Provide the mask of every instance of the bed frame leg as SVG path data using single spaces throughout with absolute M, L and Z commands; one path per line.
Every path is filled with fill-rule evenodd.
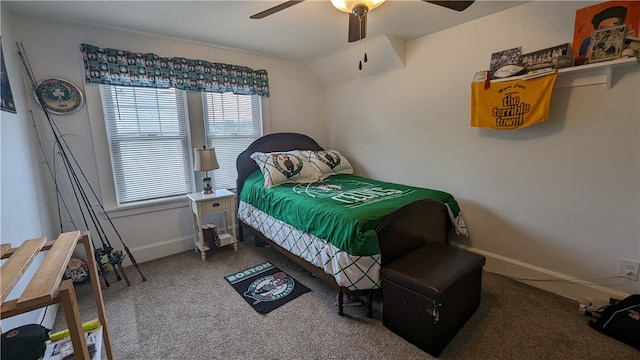
M 373 291 L 371 288 L 368 292 L 368 296 L 367 313 L 367 318 L 372 318 L 373 316 L 372 306 L 373 304 Z
M 343 296 L 344 295 L 343 291 L 343 287 L 341 287 L 339 288 L 338 299 L 338 313 L 341 317 L 342 316 L 344 315 L 343 302 L 344 301 Z

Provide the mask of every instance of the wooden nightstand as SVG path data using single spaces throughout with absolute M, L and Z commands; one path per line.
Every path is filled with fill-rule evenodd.
M 220 189 L 211 194 L 193 193 L 187 195 L 191 203 L 191 207 L 194 218 L 194 240 L 196 251 L 200 249 L 202 261 L 206 260 L 206 251 L 210 248 L 205 244 L 202 229 L 202 217 L 207 214 L 222 213 L 224 220 L 224 224 L 223 228 L 219 229 L 220 239 L 220 247 L 229 245 L 233 245 L 235 251 L 237 251 L 237 241 L 235 219 L 235 193 L 225 189 Z M 228 232 L 230 228 L 231 233 Z

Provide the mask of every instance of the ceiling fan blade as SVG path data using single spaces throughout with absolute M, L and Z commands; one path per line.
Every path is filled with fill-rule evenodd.
M 250 15 L 250 19 L 261 19 L 267 16 L 268 16 L 285 9 L 304 1 L 305 0 L 290 0 L 258 13 L 251 16 Z
M 433 1 L 423 0 L 423 1 L 441 6 L 454 10 L 458 11 L 462 11 L 468 8 L 474 1 Z
M 366 36 L 366 27 L 367 15 L 366 13 L 360 16 L 357 16 L 350 12 L 349 17 L 349 23 L 348 42 L 355 42 L 364 39 Z

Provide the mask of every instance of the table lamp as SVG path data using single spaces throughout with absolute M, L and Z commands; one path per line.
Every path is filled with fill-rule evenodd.
M 209 194 L 213 193 L 213 188 L 211 178 L 209 175 L 209 170 L 214 170 L 220 168 L 216 157 L 215 148 L 207 149 L 205 144 L 202 149 L 194 148 L 194 171 L 202 171 L 206 172 L 202 179 L 203 179 L 203 194 Z

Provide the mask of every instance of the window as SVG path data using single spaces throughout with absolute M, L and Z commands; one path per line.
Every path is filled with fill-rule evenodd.
M 237 95 L 229 93 L 203 93 L 204 122 L 207 147 L 214 147 L 220 168 L 210 172 L 213 182 L 213 186 L 218 189 L 224 188 L 231 189 L 236 188 L 237 173 L 236 168 L 236 158 L 243 151 L 255 140 L 262 135 L 262 121 L 261 98 L 257 95 Z
M 186 109 L 185 92 L 181 90 L 128 87 L 101 85 L 100 89 L 103 105 L 106 130 L 113 172 L 116 195 L 118 205 L 182 195 L 191 192 L 193 188 L 192 172 L 190 164 L 190 144 Z

